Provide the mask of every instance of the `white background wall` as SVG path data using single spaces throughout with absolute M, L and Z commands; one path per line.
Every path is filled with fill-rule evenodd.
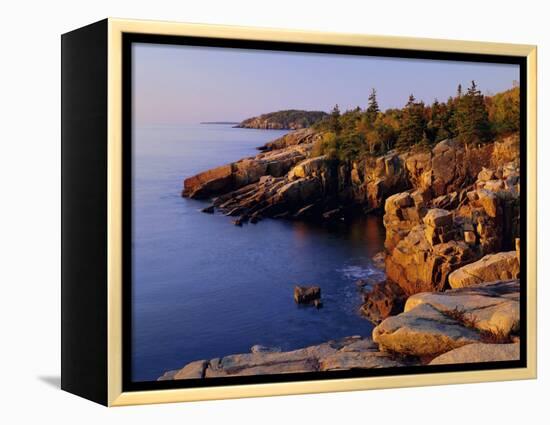
M 549 100 L 544 74 L 550 69 L 546 52 L 549 45 L 548 15 L 543 1 L 415 1 L 411 0 L 371 1 L 247 1 L 243 0 L 149 1 L 6 1 L 1 5 L 0 94 L 0 286 L 0 422 L 5 424 L 33 422 L 90 424 L 125 423 L 188 424 L 216 422 L 277 424 L 306 423 L 438 423 L 447 425 L 469 423 L 530 424 L 548 423 L 549 400 L 548 341 L 549 308 L 548 269 L 544 263 L 547 250 L 543 240 L 550 235 L 546 219 L 549 199 L 546 190 L 550 178 L 546 122 Z M 526 43 L 539 45 L 539 359 L 539 380 L 532 381 L 389 390 L 106 409 L 59 390 L 60 290 L 60 34 L 108 16 L 361 33 Z

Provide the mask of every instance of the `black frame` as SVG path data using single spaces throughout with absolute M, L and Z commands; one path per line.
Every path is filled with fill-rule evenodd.
M 107 194 L 108 72 L 108 20 L 106 19 L 62 35 L 61 44 L 61 210 L 61 388 L 65 390 L 102 404 L 107 404 L 108 387 L 107 304 L 108 285 L 107 280 Z
M 123 216 L 122 243 L 123 252 L 122 313 L 122 362 L 123 370 L 122 391 L 134 391 L 207 387 L 250 384 L 321 380 L 367 377 L 505 369 L 527 367 L 527 192 L 523 191 L 520 198 L 520 289 L 520 360 L 496 362 L 398 367 L 379 369 L 361 369 L 340 371 L 263 375 L 236 377 L 180 380 L 176 381 L 153 381 L 135 382 L 131 380 L 132 366 L 132 297 L 132 267 L 131 248 L 132 239 L 132 112 L 131 108 L 132 92 L 132 64 L 131 49 L 132 43 L 164 44 L 296 52 L 306 53 L 327 53 L 331 54 L 456 61 L 513 64 L 520 66 L 520 177 L 522 186 L 527 188 L 527 58 L 513 56 L 424 51 L 420 50 L 396 49 L 283 42 L 180 36 L 128 33 L 124 33 L 122 43 L 122 150 L 123 154 L 122 173 L 122 212 Z

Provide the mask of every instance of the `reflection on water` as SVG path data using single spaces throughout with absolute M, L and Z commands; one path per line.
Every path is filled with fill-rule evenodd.
M 247 352 L 254 343 L 292 349 L 354 334 L 370 335 L 373 326 L 356 313 L 361 300 L 354 281 L 361 277 L 376 277 L 381 274 L 372 265 L 371 257 L 383 248 L 384 231 L 379 217 L 364 217 L 328 225 L 269 219 L 239 227 L 232 225 L 230 217 L 200 213 L 206 202 L 180 198 L 182 179 L 203 170 L 258 153 L 253 148 L 281 135 L 285 132 L 239 129 L 219 126 L 161 127 L 135 129 L 134 145 L 133 208 L 133 380 L 154 380 L 165 371 L 181 367 L 190 361 Z M 299 307 L 293 301 L 293 287 L 297 284 L 315 284 L 321 287 L 324 307 L 320 309 Z

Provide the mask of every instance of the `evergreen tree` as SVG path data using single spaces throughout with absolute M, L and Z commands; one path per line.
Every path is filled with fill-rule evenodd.
M 417 102 L 412 94 L 411 94 L 407 103 L 403 111 L 402 124 L 396 145 L 400 150 L 417 144 L 421 142 L 424 136 L 426 128 L 425 107 L 423 102 Z
M 379 112 L 380 112 L 379 106 L 377 102 L 376 94 L 376 90 L 373 88 L 368 98 L 368 107 L 366 110 L 366 114 L 368 122 L 372 125 L 373 125 Z
M 449 98 L 446 104 L 446 128 L 448 133 L 448 137 L 456 137 L 457 132 L 456 115 L 458 99 L 450 97 Z
M 464 96 L 458 99 L 456 114 L 456 123 L 458 139 L 465 144 L 473 143 L 476 144 L 487 141 L 491 136 L 491 129 L 485 102 L 484 97 L 478 89 L 474 80 Z
M 431 119 L 428 124 L 427 136 L 433 142 L 438 142 L 447 138 L 451 137 L 451 114 L 447 103 L 441 103 L 436 99 L 431 107 Z
M 341 125 L 340 120 L 340 116 L 341 116 L 338 104 L 336 104 L 331 112 L 329 119 L 329 126 L 330 130 L 336 134 L 339 134 L 342 128 Z

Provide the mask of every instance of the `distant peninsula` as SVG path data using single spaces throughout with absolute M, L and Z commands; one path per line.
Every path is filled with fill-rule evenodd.
M 259 116 L 246 119 L 234 127 L 241 128 L 264 129 L 272 129 L 285 130 L 283 129 L 294 130 L 301 129 L 309 127 L 319 122 L 329 115 L 322 111 L 314 111 L 296 110 L 285 110 L 263 114 Z
M 207 121 L 203 122 L 200 122 L 200 124 L 219 125 L 232 125 L 239 124 L 239 122 L 233 121 Z

